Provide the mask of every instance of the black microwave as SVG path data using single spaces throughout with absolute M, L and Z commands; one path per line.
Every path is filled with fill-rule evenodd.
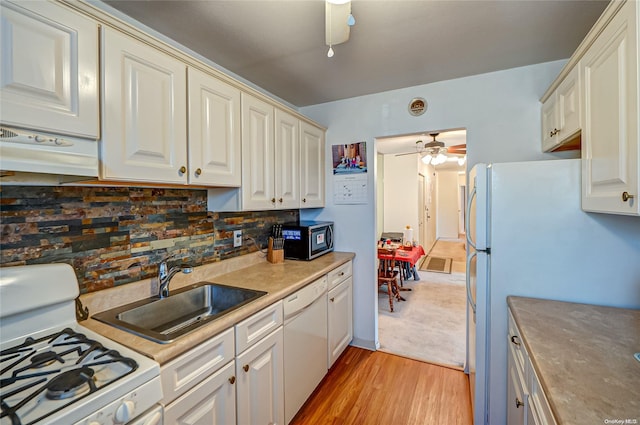
M 333 227 L 333 222 L 300 221 L 298 224 L 286 224 L 282 226 L 282 236 L 284 239 L 284 255 L 286 259 L 307 260 L 311 260 L 329 252 L 334 250 Z

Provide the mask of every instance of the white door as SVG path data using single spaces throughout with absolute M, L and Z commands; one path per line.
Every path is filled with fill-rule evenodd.
M 284 424 L 283 331 L 280 327 L 240 355 L 236 357 L 237 395 L 237 423 L 250 425 L 257 424 Z
M 235 381 L 235 364 L 232 360 L 224 367 L 165 408 L 164 417 L 164 423 L 178 425 L 221 424 L 236 424 Z
M 300 172 L 301 178 L 301 199 L 300 208 L 317 208 L 324 207 L 325 202 L 324 187 L 324 159 L 325 155 L 324 146 L 324 131 L 305 122 L 301 122 L 300 126 L 301 156 Z
M 611 21 L 586 52 L 580 63 L 584 86 L 584 102 L 582 140 L 582 208 L 588 211 L 605 212 L 636 215 L 640 214 L 638 187 L 638 164 L 640 155 L 638 151 L 638 73 L 636 23 L 636 2 L 629 2 L 624 4 Z M 636 197 L 623 199 L 624 192 Z
M 60 5 L 48 2 L 25 2 L 13 3 L 4 0 L 0 4 L 0 54 L 2 66 L 0 66 L 0 123 L 95 139 L 99 138 L 98 26 L 95 22 Z
M 423 174 L 419 174 L 418 181 L 418 217 L 419 221 L 418 236 L 418 243 L 425 248 L 429 248 L 425 246 L 427 238 L 427 209 L 425 196 L 426 190 L 426 178 Z
M 188 145 L 189 167 L 189 184 L 207 185 L 239 187 L 241 183 L 241 142 L 240 119 L 240 90 L 194 68 L 188 68 L 189 103 L 189 141 Z
M 101 164 L 102 178 L 132 181 L 183 184 L 187 182 L 186 67 L 183 63 L 149 46 L 110 28 L 104 28 L 104 134 L 101 142 L 102 158 Z
M 435 189 L 437 176 L 436 173 L 432 173 L 427 177 L 426 206 L 426 221 L 427 225 L 426 236 L 426 241 L 424 247 L 425 251 L 428 251 L 432 247 L 435 242 L 436 237 L 436 208 Z
M 276 207 L 280 209 L 298 209 L 300 205 L 300 127 L 299 120 L 294 116 L 276 108 L 275 111 L 275 165 L 274 169 L 275 181 L 275 189 Z
M 274 109 L 271 105 L 243 92 L 241 96 L 242 112 L 242 185 L 243 210 L 269 210 L 274 208 L 276 204 L 274 189 Z
M 348 345 L 352 339 L 353 335 L 353 317 L 352 319 L 353 301 L 353 282 L 352 277 L 349 277 L 332 290 L 328 292 L 328 344 L 329 348 L 328 357 L 328 367 L 330 368 Z

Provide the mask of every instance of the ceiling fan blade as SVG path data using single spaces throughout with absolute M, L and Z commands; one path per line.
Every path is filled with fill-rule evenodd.
M 458 145 L 454 145 L 447 148 L 448 153 L 462 154 L 466 154 L 466 144 L 460 144 Z
M 408 153 L 402 153 L 394 155 L 397 157 L 398 156 L 413 155 L 422 153 L 420 152 L 410 152 Z

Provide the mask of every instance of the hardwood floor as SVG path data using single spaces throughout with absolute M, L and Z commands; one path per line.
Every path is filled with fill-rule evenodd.
M 336 362 L 328 374 L 292 421 L 291 425 L 313 424 L 368 425 L 448 424 L 472 425 L 468 378 L 463 372 L 376 351 L 374 352 L 350 346 Z

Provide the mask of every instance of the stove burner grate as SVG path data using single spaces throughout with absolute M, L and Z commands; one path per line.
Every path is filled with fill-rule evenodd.
M 121 356 L 117 351 L 106 348 L 100 343 L 68 328 L 60 332 L 41 338 L 35 339 L 28 337 L 20 345 L 0 351 L 0 363 L 5 367 L 1 370 L 0 389 L 0 418 L 7 418 L 14 425 L 36 423 L 81 399 L 119 380 L 135 371 L 138 367 L 137 362 L 130 358 Z M 29 413 L 34 406 L 52 403 L 51 407 L 33 419 L 33 413 Z M 28 414 L 29 420 L 22 417 Z

